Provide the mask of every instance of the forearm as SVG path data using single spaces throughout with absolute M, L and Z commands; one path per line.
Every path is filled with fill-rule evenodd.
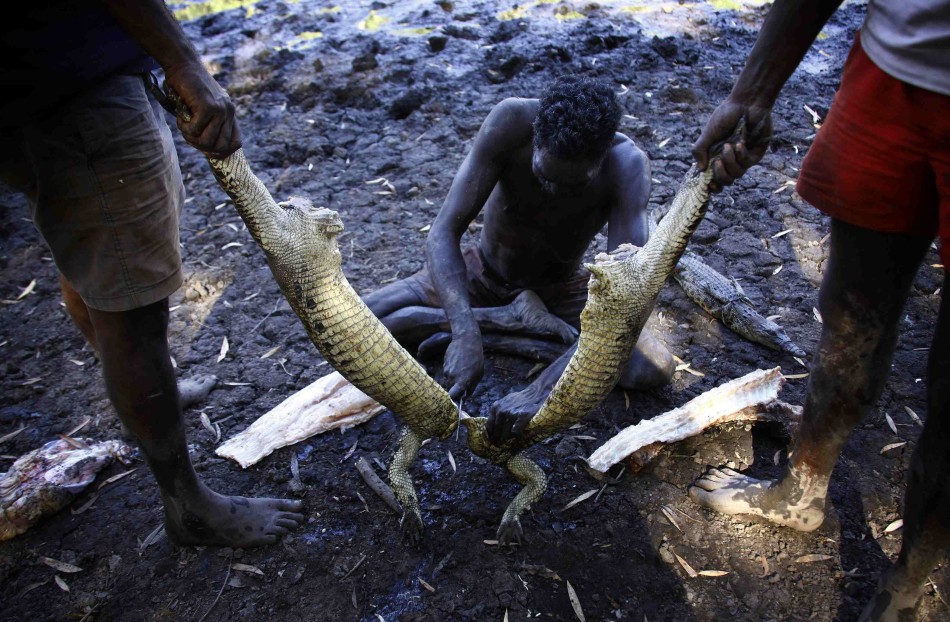
M 110 13 L 120 24 L 142 47 L 151 56 L 167 71 L 171 67 L 176 67 L 188 64 L 200 64 L 200 56 L 184 33 L 180 25 L 163 0 L 100 0 Z
M 473 335 L 480 336 L 480 331 L 471 308 L 466 285 L 466 269 L 458 239 L 453 235 L 440 235 L 436 230 L 434 236 L 431 232 L 427 245 L 427 263 L 434 287 L 439 297 L 455 338 Z
M 830 17 L 841 4 L 843 0 L 776 0 L 766 18 L 754 47 L 730 95 L 730 99 L 754 106 L 771 109 L 783 86 L 794 71 Z

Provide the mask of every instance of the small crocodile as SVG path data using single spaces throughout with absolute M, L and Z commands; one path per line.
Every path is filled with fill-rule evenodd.
M 726 277 L 706 264 L 696 255 L 688 251 L 683 254 L 672 275 L 690 299 L 734 332 L 747 339 L 778 351 L 782 351 L 797 357 L 805 357 L 806 353 L 790 339 L 781 326 L 760 314 L 735 280 Z M 665 209 L 653 210 L 648 219 L 651 235 L 658 221 L 662 221 Z
M 670 211 L 643 248 L 638 250 L 626 245 L 590 264 L 589 298 L 581 317 L 582 328 L 576 351 L 563 374 L 522 435 L 497 446 L 488 441 L 485 417 L 470 418 L 395 339 L 359 298 L 345 278 L 336 237 L 344 229 L 338 213 L 298 198 L 278 205 L 259 179 L 252 173 L 242 148 L 224 159 L 208 158 L 213 174 L 232 201 L 256 242 L 261 246 L 280 289 L 304 325 L 309 336 L 326 360 L 359 389 L 391 410 L 406 426 L 390 465 L 390 481 L 403 509 L 402 527 L 412 541 L 418 539 L 423 524 L 416 493 L 408 470 L 424 439 L 449 436 L 461 421 L 468 431 L 468 445 L 474 453 L 506 468 L 524 487 L 508 506 L 497 533 L 500 543 L 521 539 L 520 514 L 542 495 L 546 487 L 545 473 L 523 453 L 531 445 L 569 427 L 596 406 L 617 383 L 622 363 L 629 357 L 656 298 L 708 206 L 711 168 L 702 173 L 692 166 L 673 200 Z M 188 112 L 175 95 L 152 89 L 168 109 L 187 119 Z
M 741 336 L 775 350 L 782 351 L 797 357 L 803 357 L 807 354 L 789 338 L 782 327 L 757 312 L 751 300 L 743 293 L 736 283 L 708 266 L 695 255 L 687 252 L 682 256 L 673 276 L 688 296 L 702 308 L 733 331 Z

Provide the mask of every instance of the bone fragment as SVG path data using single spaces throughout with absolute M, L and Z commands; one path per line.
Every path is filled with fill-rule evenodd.
M 234 460 L 244 468 L 251 466 L 278 449 L 295 443 L 331 429 L 339 428 L 348 429 L 368 420 L 386 409 L 350 383 L 336 371 L 321 378 L 287 398 L 273 409 L 259 418 L 243 431 L 231 438 L 215 450 L 217 455 Z
M 95 443 L 89 439 L 71 439 L 61 438 L 47 443 L 42 447 L 18 458 L 6 473 L 0 473 L 0 542 L 9 539 L 24 532 L 46 515 L 54 513 L 71 503 L 74 497 L 94 480 L 98 472 L 110 464 L 116 458 L 124 462 L 133 455 L 132 448 L 117 440 Z
M 705 392 L 681 406 L 666 413 L 625 428 L 593 453 L 588 460 L 589 466 L 597 471 L 606 472 L 611 466 L 636 453 L 633 466 L 642 461 L 641 466 L 654 457 L 665 444 L 674 442 L 699 434 L 708 427 L 726 422 L 756 419 L 783 419 L 787 416 L 796 417 L 797 409 L 789 405 L 767 406 L 777 402 L 777 395 L 784 381 L 780 367 L 767 370 L 757 370 Z

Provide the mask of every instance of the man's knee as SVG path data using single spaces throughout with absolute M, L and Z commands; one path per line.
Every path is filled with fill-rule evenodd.
M 675 369 L 674 361 L 671 353 L 662 341 L 650 333 L 643 331 L 630 358 L 624 366 L 618 384 L 622 389 L 643 390 L 664 386 L 670 383 Z

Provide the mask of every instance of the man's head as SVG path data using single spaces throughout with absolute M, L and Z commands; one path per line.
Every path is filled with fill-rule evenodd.
M 597 173 L 619 127 L 621 109 L 615 93 L 609 85 L 589 78 L 579 77 L 565 77 L 557 80 L 541 97 L 538 113 L 533 126 L 534 144 L 533 171 L 545 188 L 552 192 L 570 191 L 585 188 Z

